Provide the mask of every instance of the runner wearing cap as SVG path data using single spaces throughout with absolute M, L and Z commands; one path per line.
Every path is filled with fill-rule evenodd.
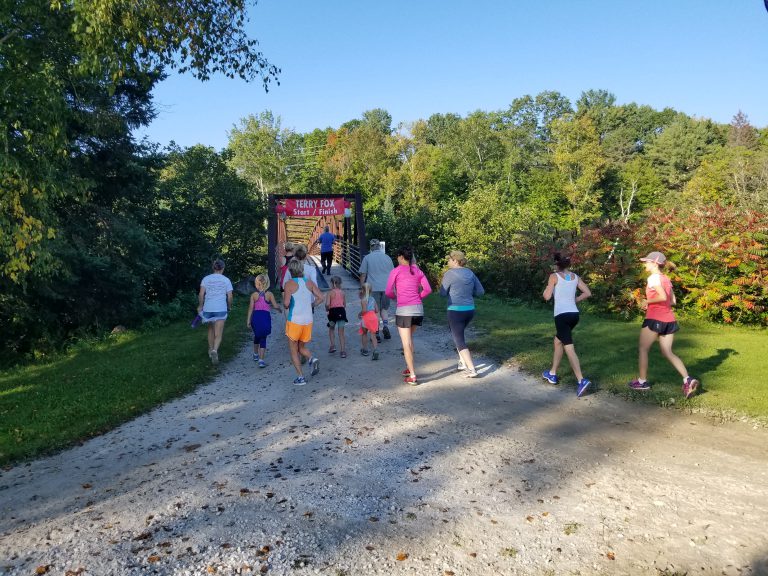
M 382 332 L 385 339 L 390 339 L 391 335 L 388 324 L 388 312 L 391 300 L 386 296 L 385 291 L 390 272 L 395 268 L 391 259 L 381 248 L 381 242 L 377 239 L 370 239 L 370 252 L 363 258 L 359 270 L 359 278 L 361 287 L 367 282 L 371 285 L 372 290 L 371 294 L 378 307 L 383 325 Z M 382 339 L 377 332 L 376 336 L 379 343 Z
M 639 339 L 639 377 L 628 384 L 633 390 L 649 390 L 650 386 L 647 380 L 648 354 L 653 343 L 658 339 L 662 354 L 683 377 L 682 393 L 687 399 L 696 394 L 700 382 L 689 375 L 685 366 L 680 358 L 672 352 L 674 333 L 679 330 L 672 307 L 676 302 L 671 281 L 662 271 L 667 263 L 664 253 L 653 251 L 641 259 L 649 276 L 647 280 L 646 299 L 640 305 L 646 312 Z

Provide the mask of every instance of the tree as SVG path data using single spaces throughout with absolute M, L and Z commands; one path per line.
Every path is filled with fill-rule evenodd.
M 59 0 L 9 0 L 0 6 L 0 199 L 0 276 L 19 282 L 37 266 L 41 271 L 51 267 L 48 244 L 58 233 L 53 206 L 64 197 L 84 197 L 89 183 L 80 181 L 71 167 L 71 161 L 84 153 L 80 146 L 89 137 L 74 125 L 83 111 L 98 116 L 100 111 L 83 97 L 81 87 L 98 84 L 107 100 L 125 93 L 124 88 L 130 85 L 149 91 L 165 69 L 177 67 L 205 80 L 214 72 L 251 79 L 259 76 L 266 87 L 279 73 L 256 49 L 256 42 L 245 35 L 245 2 L 241 0 L 216 0 L 201 3 L 190 0 L 172 0 L 168 2 L 131 2 L 127 0 L 84 0 L 72 3 Z M 146 123 L 153 113 L 148 102 L 135 116 L 125 119 L 128 123 Z M 74 132 L 81 140 L 71 139 Z
M 732 121 L 729 126 L 728 141 L 728 145 L 734 147 L 743 147 L 749 150 L 755 150 L 758 146 L 758 139 L 757 130 L 750 124 L 746 115 L 740 109 L 737 114 L 733 117 Z
M 230 164 L 238 174 L 251 183 L 261 198 L 265 199 L 269 193 L 289 190 L 293 174 L 297 174 L 299 170 L 292 170 L 303 163 L 300 138 L 297 138 L 294 132 L 281 127 L 281 118 L 270 111 L 263 111 L 258 117 L 251 115 L 241 120 L 239 127 L 233 127 L 229 134 L 228 149 L 231 153 Z
M 602 191 L 597 187 L 604 172 L 606 162 L 599 145 L 599 139 L 594 124 L 588 116 L 566 116 L 552 122 L 552 132 L 554 143 L 553 161 L 564 180 L 564 193 L 570 206 L 569 227 L 577 229 L 584 223 L 601 215 Z

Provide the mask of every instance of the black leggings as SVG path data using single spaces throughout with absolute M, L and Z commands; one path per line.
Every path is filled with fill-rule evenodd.
M 449 310 L 447 312 L 448 321 L 455 345 L 458 351 L 467 349 L 464 334 L 466 328 L 473 318 L 475 313 L 475 309 L 463 311 Z

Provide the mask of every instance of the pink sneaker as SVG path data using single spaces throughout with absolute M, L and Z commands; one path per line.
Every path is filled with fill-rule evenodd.
M 700 384 L 698 380 L 689 376 L 686 379 L 682 387 L 682 392 L 686 399 L 688 399 L 695 395 L 698 389 Z

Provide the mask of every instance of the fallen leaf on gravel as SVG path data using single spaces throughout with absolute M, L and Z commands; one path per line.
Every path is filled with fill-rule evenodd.
M 477 557 L 477 553 L 476 552 L 473 552 L 469 553 L 469 556 L 473 558 L 476 558 Z
M 190 444 L 182 447 L 183 450 L 187 452 L 192 452 L 196 450 L 201 447 L 201 444 Z
M 241 573 L 246 571 L 248 572 L 252 571 L 252 567 L 251 566 L 247 564 L 243 564 L 240 569 Z
M 455 574 L 454 572 L 449 570 L 445 570 L 444 572 L 444 576 L 454 576 Z
M 366 550 L 371 551 L 375 550 L 375 547 L 370 545 L 365 546 L 365 548 Z
M 554 498 L 552 499 L 558 500 L 561 498 L 557 495 L 556 495 L 552 497 Z
M 261 566 L 260 571 L 263 574 L 267 573 L 269 568 L 268 569 L 268 565 L 265 564 Z
M 526 519 L 528 522 L 532 522 L 534 519 L 534 517 L 529 515 L 529 516 L 526 517 Z
M 311 518 L 313 516 L 313 512 L 309 511 L 303 514 L 304 517 Z
M 275 494 L 271 492 L 268 492 L 265 494 L 266 498 L 273 498 Z
M 65 572 L 65 576 L 78 576 L 87 570 L 83 567 L 79 567 L 78 569 L 74 570 L 68 570 Z
M 615 560 L 615 555 L 614 553 L 609 551 L 609 552 L 606 553 L 606 557 L 610 560 Z
M 161 557 L 157 555 L 152 555 L 147 558 L 148 562 L 153 563 L 157 562 L 161 560 Z
M 498 521 L 493 519 L 492 518 L 490 522 L 493 524 L 498 524 Z
M 581 525 L 579 523 L 573 522 L 572 523 L 566 524 L 564 527 L 564 533 L 567 535 L 571 535 L 576 533 Z
M 541 514 L 544 518 L 545 517 L 549 515 L 549 512 L 546 512 L 546 511 Z
M 211 574 L 216 572 L 216 568 L 213 566 L 210 565 L 206 567 L 206 572 Z
M 151 539 L 152 537 L 152 533 L 148 531 L 146 531 L 141 533 L 133 538 L 133 541 L 137 541 Z
M 370 516 L 372 517 L 369 517 L 369 521 L 372 522 L 378 522 L 379 520 L 379 518 L 374 516 Z
M 51 565 L 41 565 L 36 568 L 35 573 L 39 575 L 45 574 L 49 572 Z
M 92 484 L 88 483 L 84 483 L 83 485 L 82 483 L 82 488 L 85 489 L 90 489 L 92 488 Z
M 397 554 L 396 559 L 398 561 L 404 561 L 408 558 L 408 554 L 406 553 L 401 552 Z
M 158 544 L 159 547 L 168 548 L 166 547 L 171 547 L 171 542 L 167 541 L 165 541 Z
M 245 495 L 251 493 L 250 489 L 246 488 L 241 488 L 240 490 L 240 494 L 243 495 Z
M 223 543 L 219 546 L 222 548 L 227 549 L 231 548 L 232 545 L 229 543 Z
M 354 441 L 351 439 L 347 437 L 344 438 L 345 444 L 349 445 L 353 444 Z

